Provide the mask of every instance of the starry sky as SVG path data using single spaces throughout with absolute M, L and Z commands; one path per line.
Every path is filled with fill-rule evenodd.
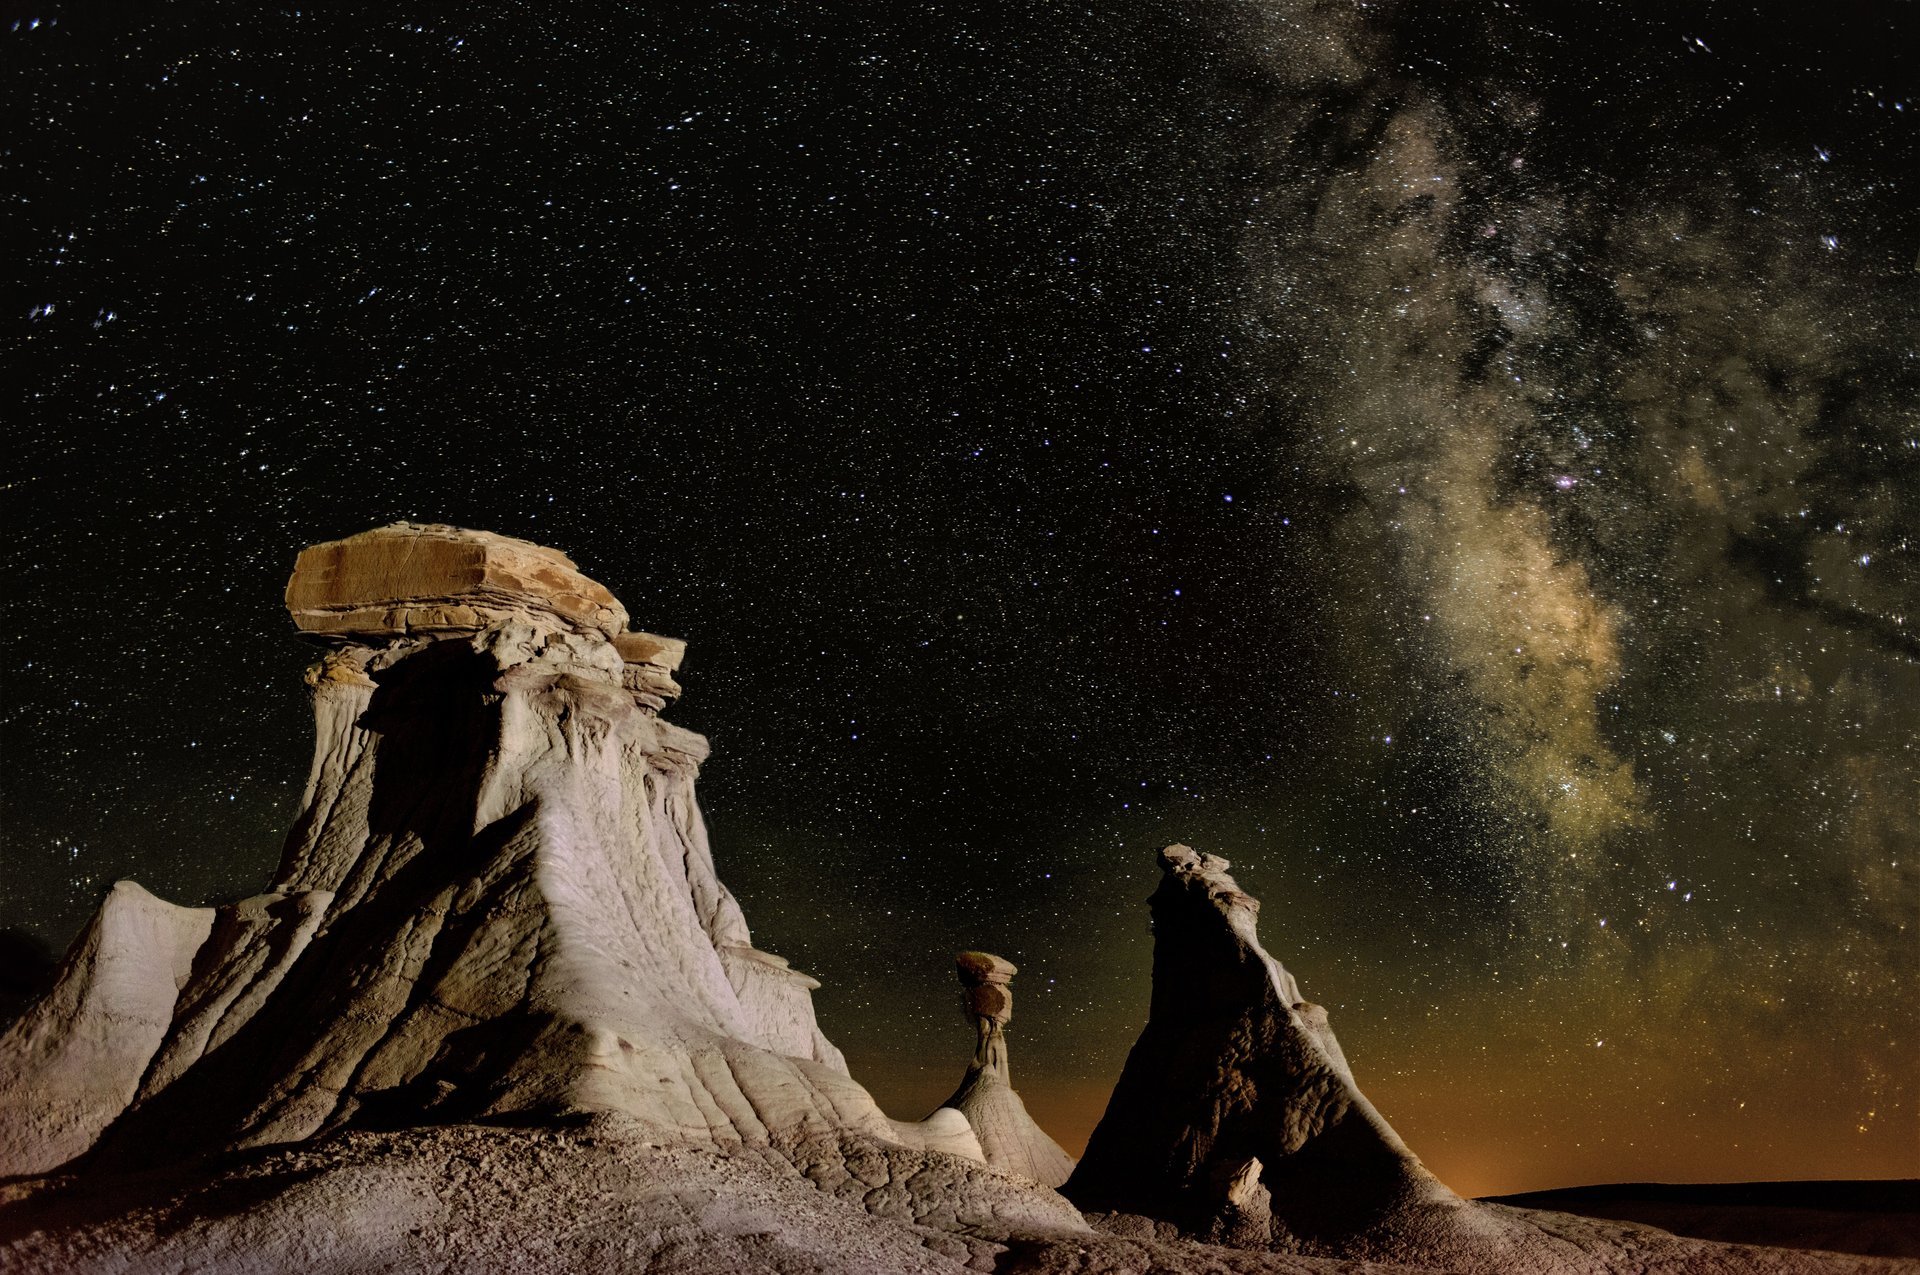
M 639 626 L 690 639 L 677 719 L 715 741 L 702 786 L 720 865 L 763 945 L 822 977 L 821 1022 L 893 1115 L 922 1116 L 956 1084 L 973 1043 L 956 1010 L 951 953 L 979 946 L 1017 961 L 1013 1074 L 1038 1118 L 1078 1151 L 1145 1016 L 1155 847 L 1178 839 L 1225 856 L 1264 905 L 1263 939 L 1329 1012 L 1366 1091 L 1442 1178 L 1469 1194 L 1605 1181 L 1920 1176 L 1920 646 L 1919 15 L 1912 0 L 1335 2 L 476 4 L 45 3 L 0 20 L 7 452 L 0 574 L 0 923 L 13 982 L 69 939 L 118 877 L 187 903 L 252 893 L 271 872 L 311 748 L 298 641 L 279 596 L 299 547 L 402 517 L 479 527 L 559 546 L 624 600 Z

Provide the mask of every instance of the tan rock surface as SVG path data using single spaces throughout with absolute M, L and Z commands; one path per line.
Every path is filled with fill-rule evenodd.
M 630 664 L 649 664 L 669 673 L 679 671 L 688 644 L 683 640 L 634 630 L 616 634 L 613 639 L 613 645 L 624 661 Z
M 624 683 L 642 705 L 658 711 L 677 698 L 682 688 L 672 675 L 680 667 L 686 647 L 685 641 L 638 631 L 629 631 L 615 636 L 612 644 L 625 662 Z
M 442 525 L 401 522 L 302 550 L 286 590 L 286 603 L 300 629 L 319 636 L 379 637 L 426 633 L 473 632 L 510 619 L 544 615 L 579 629 L 612 637 L 626 627 L 627 612 L 608 590 L 580 573 L 565 554 L 526 541 Z

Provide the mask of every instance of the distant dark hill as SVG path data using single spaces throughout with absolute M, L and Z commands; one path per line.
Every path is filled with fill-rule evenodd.
M 1487 1198 L 1507 1205 L 1649 1224 L 1677 1234 L 1716 1241 L 1814 1249 L 1874 1256 L 1920 1258 L 1920 1179 L 1831 1180 L 1706 1184 L 1635 1183 L 1588 1186 Z

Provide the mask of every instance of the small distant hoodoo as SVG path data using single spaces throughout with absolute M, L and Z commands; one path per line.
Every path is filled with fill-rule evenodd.
M 1011 1020 L 1013 1002 L 1010 981 L 1018 969 L 1003 957 L 969 950 L 956 955 L 956 968 L 962 987 L 962 1010 L 975 1030 L 975 1055 L 959 1088 L 943 1106 L 959 1110 L 973 1127 L 989 1164 L 1057 1188 L 1073 1170 L 1074 1160 L 1032 1119 L 1012 1085 L 1005 1030 Z

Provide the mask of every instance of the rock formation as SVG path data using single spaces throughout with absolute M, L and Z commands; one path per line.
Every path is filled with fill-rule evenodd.
M 298 626 L 324 648 L 310 674 L 317 745 L 301 808 L 267 891 L 217 908 L 175 907 L 124 881 L 113 889 L 39 1001 L 0 1035 L 0 1271 L 51 1273 L 490 1271 L 1049 1273 L 1362 1272 L 1369 1258 L 1458 1271 L 1883 1271 L 1871 1261 L 1707 1245 L 1629 1226 L 1464 1203 L 1435 1183 L 1361 1095 L 1324 1021 L 1254 937 L 1254 907 L 1216 860 L 1175 846 L 1162 854 L 1152 1018 L 1078 1169 L 1028 1116 L 1007 1075 L 1011 964 L 974 952 L 958 960 L 977 1053 L 952 1102 L 918 1123 L 888 1120 L 814 1022 L 811 979 L 755 945 L 739 906 L 717 876 L 693 786 L 707 742 L 659 715 L 677 695 L 682 643 L 627 629 L 624 608 L 560 554 L 516 539 L 400 523 L 301 553 L 286 598 Z M 1098 1215 L 1100 1230 L 1051 1188 L 1072 1170 L 1066 1189 Z
M 0 1103 L 0 1176 L 48 1172 L 84 1153 L 137 1095 L 150 1060 L 167 1037 L 179 995 L 191 976 L 195 954 L 208 937 L 214 910 L 182 908 L 163 902 L 129 881 L 116 884 L 71 949 L 55 985 L 0 1037 L 0 1075 L 15 1081 Z
M 556 550 L 508 537 L 444 526 L 401 523 L 305 549 L 299 556 L 284 598 L 298 628 L 310 634 L 366 639 L 425 634 L 470 634 L 507 620 L 537 621 L 543 625 L 599 633 L 618 642 L 628 622 L 627 612 L 608 590 L 581 574 L 569 558 Z
M 45 999 L 0 1040 L 0 1067 L 37 1099 L 0 1108 L 0 1174 L 45 1173 L 90 1152 L 92 1164 L 133 1167 L 183 1155 L 313 1139 L 339 1129 L 481 1119 L 537 1122 L 619 1112 L 661 1145 L 710 1149 L 772 1148 L 826 1185 L 850 1177 L 849 1157 L 911 1157 L 935 1150 L 979 1164 L 986 1158 L 964 1115 L 944 1108 L 920 1123 L 885 1118 L 814 1022 L 811 978 L 755 947 L 740 908 L 716 874 L 693 786 L 707 741 L 662 719 L 684 644 L 626 629 L 621 604 L 555 551 L 493 534 L 400 524 L 303 551 L 286 592 L 296 624 L 326 647 L 311 673 L 317 745 L 302 807 L 268 893 L 218 908 L 175 908 L 126 883 L 116 888 Z M 1080 1223 L 1057 1197 L 1033 1207 L 1069 1228 Z
M 1214 1233 L 1231 1219 L 1244 1230 L 1256 1193 L 1270 1197 L 1271 1220 L 1254 1221 L 1252 1231 L 1310 1240 L 1353 1233 L 1411 1204 L 1453 1200 L 1361 1093 L 1321 1007 L 1305 1001 L 1294 978 L 1262 948 L 1255 930 L 1259 902 L 1236 887 L 1225 860 L 1175 844 L 1160 851 L 1161 882 L 1150 901 L 1155 937 L 1151 1015 L 1065 1192 L 1082 1207 L 1163 1217 L 1197 1233 Z
M 1005 1030 L 1012 1017 L 1011 977 L 1018 971 L 1012 963 L 987 953 L 970 951 L 957 954 L 956 965 L 962 987 L 962 1009 L 976 1035 L 976 1051 L 961 1085 L 943 1105 L 965 1115 L 991 1165 L 1057 1187 L 1065 1181 L 1073 1168 L 1073 1160 L 1032 1118 L 1012 1085 Z

